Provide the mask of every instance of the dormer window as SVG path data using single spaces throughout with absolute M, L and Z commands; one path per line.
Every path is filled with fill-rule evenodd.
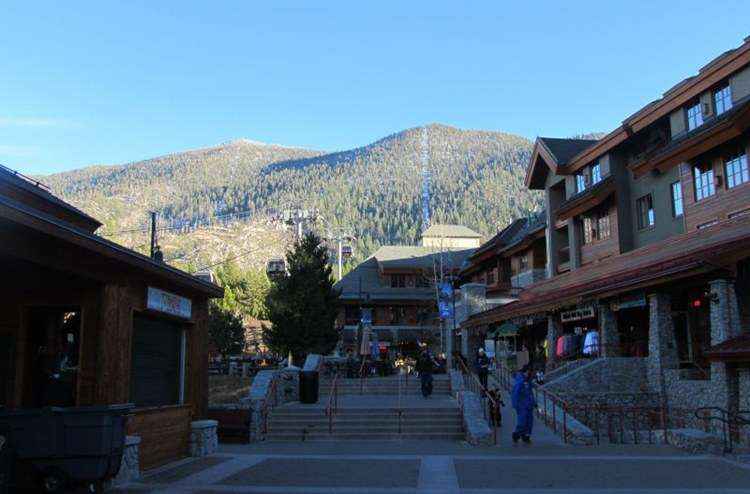
M 592 165 L 591 170 L 591 184 L 594 185 L 601 181 L 602 180 L 601 173 L 601 167 L 599 162 L 597 162 Z
M 691 131 L 699 127 L 704 123 L 703 118 L 702 105 L 697 101 L 694 105 L 687 108 L 687 118 L 688 130 Z
M 728 85 L 726 85 L 714 91 L 713 95 L 715 108 L 717 116 L 732 108 L 732 100 L 731 87 Z

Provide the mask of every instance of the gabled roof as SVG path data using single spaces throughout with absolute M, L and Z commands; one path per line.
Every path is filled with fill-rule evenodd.
M 403 300 L 434 301 L 435 295 L 435 287 L 393 288 L 389 286 L 384 286 L 380 279 L 380 272 L 385 271 L 423 271 L 430 272 L 434 267 L 436 256 L 442 256 L 444 265 L 457 270 L 475 249 L 450 249 L 439 252 L 435 248 L 420 246 L 382 246 L 373 255 L 358 265 L 334 285 L 341 290 L 341 299 L 348 300 L 357 300 L 362 296 L 366 296 L 371 300 Z
M 422 233 L 422 237 L 449 238 L 481 238 L 482 235 L 463 225 L 443 224 L 434 224 L 428 228 L 425 232 Z
M 543 189 L 547 175 L 550 170 L 555 174 L 558 174 L 560 168 L 565 167 L 574 156 L 597 143 L 599 141 L 592 139 L 558 138 L 538 137 L 535 143 L 525 180 L 526 186 L 532 189 Z
M 555 159 L 558 165 L 566 164 L 576 155 L 586 149 L 598 141 L 593 139 L 560 138 L 540 137 L 539 139 L 547 148 Z

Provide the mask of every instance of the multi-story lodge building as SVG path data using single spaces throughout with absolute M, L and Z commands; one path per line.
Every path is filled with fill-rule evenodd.
M 441 321 L 438 313 L 436 283 L 441 277 L 447 279 L 452 275 L 456 275 L 467 258 L 481 242 L 481 235 L 465 227 L 457 225 L 433 225 L 422 234 L 421 245 L 413 246 L 384 246 L 344 276 L 335 286 L 341 290 L 342 309 L 337 323 L 342 330 L 345 350 L 357 349 L 357 329 L 363 320 L 372 327 L 383 347 L 412 346 L 417 340 L 430 343 L 436 351 L 449 351 L 446 336 L 441 334 Z
M 718 57 L 625 120 L 619 127 L 599 140 L 537 138 L 526 176 L 527 187 L 544 192 L 545 202 L 543 243 L 522 264 L 504 251 L 503 232 L 479 248 L 464 271 L 465 281 L 485 283 L 488 299 L 499 302 L 471 315 L 460 325 L 476 346 L 492 328 L 510 322 L 525 332 L 541 335 L 547 367 L 557 367 L 564 359 L 582 356 L 557 347 L 563 335 L 597 333 L 596 355 L 621 363 L 621 372 L 631 372 L 630 387 L 662 394 L 672 407 L 716 406 L 729 410 L 750 409 L 750 171 L 747 166 L 750 149 L 750 37 L 742 45 Z M 519 268 L 529 274 L 518 279 Z M 545 276 L 535 274 L 543 267 Z M 517 280 L 513 282 L 514 264 Z

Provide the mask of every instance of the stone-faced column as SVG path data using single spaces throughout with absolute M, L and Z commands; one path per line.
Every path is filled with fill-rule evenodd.
M 554 369 L 557 365 L 556 346 L 557 340 L 562 334 L 562 324 L 556 314 L 548 314 L 547 319 L 547 371 Z
M 621 355 L 620 350 L 620 338 L 615 315 L 609 304 L 599 304 L 598 309 L 598 318 L 600 334 L 600 355 L 604 357 L 617 357 Z
M 711 335 L 711 344 L 716 345 L 739 335 L 741 331 L 740 318 L 738 304 L 733 282 L 726 279 L 717 279 L 709 283 L 711 296 L 710 311 Z
M 711 345 L 715 345 L 740 335 L 741 330 L 739 310 L 733 281 L 725 279 L 717 279 L 709 283 L 711 299 L 710 306 Z M 714 401 L 718 406 L 730 410 L 737 409 L 740 401 L 740 383 L 737 371 L 728 367 L 725 362 L 711 362 L 711 378 L 716 394 Z
M 657 293 L 648 295 L 650 316 L 649 329 L 648 357 L 649 381 L 654 389 L 661 390 L 663 383 L 663 369 L 677 369 L 679 364 L 671 310 L 671 296 L 666 293 Z

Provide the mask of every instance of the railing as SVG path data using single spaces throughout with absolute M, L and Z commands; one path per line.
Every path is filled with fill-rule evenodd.
M 397 407 L 396 411 L 397 415 L 398 434 L 402 434 L 402 423 L 403 409 L 402 405 L 403 383 L 404 379 L 407 379 L 407 385 L 408 383 L 408 374 L 405 376 L 400 373 L 397 375 L 398 383 L 398 390 Z
M 493 442 L 497 445 L 497 428 L 492 418 L 492 411 L 494 410 L 501 414 L 501 409 L 498 401 L 491 396 L 487 388 L 483 386 L 477 375 L 469 370 L 463 360 L 459 359 L 458 361 L 461 368 L 464 384 L 464 388 L 478 395 L 481 403 L 484 417 L 493 432 Z M 460 403 L 463 416 L 464 410 L 464 404 L 462 398 Z
M 325 413 L 328 418 L 329 434 L 333 434 L 333 420 L 335 416 L 338 411 L 338 385 L 339 373 L 337 372 L 334 376 L 332 381 L 331 388 L 326 408 Z
M 724 453 L 731 453 L 734 449 L 734 444 L 742 427 L 750 426 L 750 410 L 741 410 L 734 412 L 718 407 L 702 407 L 695 410 L 695 417 L 701 420 L 704 424 L 704 428 L 708 433 L 710 430 L 710 423 L 713 421 L 720 421 L 721 425 L 724 444 Z
M 277 379 L 275 375 L 269 387 L 269 391 L 266 398 L 263 403 L 262 409 L 263 425 L 263 434 L 268 434 L 268 422 L 270 413 L 269 412 L 271 408 L 277 406 Z

